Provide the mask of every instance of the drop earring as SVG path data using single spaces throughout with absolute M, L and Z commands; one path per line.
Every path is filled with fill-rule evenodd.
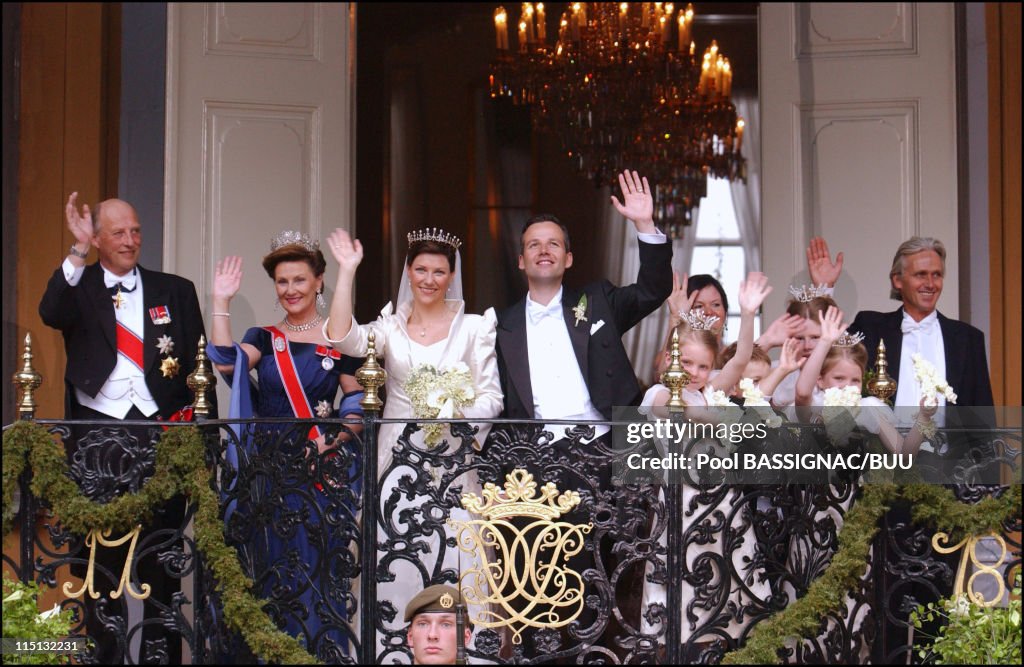
M 326 303 L 322 291 L 318 291 L 316 297 L 316 306 L 318 311 L 321 312 L 326 309 Z
M 280 310 L 281 308 L 280 301 L 279 297 L 275 299 L 274 307 L 275 311 Z

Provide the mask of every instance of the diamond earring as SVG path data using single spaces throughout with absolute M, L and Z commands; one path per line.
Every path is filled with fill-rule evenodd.
M 318 311 L 322 311 L 326 309 L 326 304 L 325 299 L 322 292 L 318 291 L 316 297 L 316 306 Z

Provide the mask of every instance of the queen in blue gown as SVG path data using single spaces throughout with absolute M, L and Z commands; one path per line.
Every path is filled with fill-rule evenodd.
M 360 430 L 358 425 L 337 426 L 281 423 L 256 425 L 245 430 L 234 426 L 238 446 L 228 445 L 228 473 L 223 479 L 226 533 L 239 552 L 243 566 L 268 604 L 264 608 L 281 629 L 293 635 L 321 660 L 332 661 L 346 655 L 353 638 L 348 619 L 356 598 L 349 585 L 357 570 L 353 553 L 359 492 L 358 443 L 352 436 Z M 213 293 L 213 327 L 209 354 L 232 388 L 229 418 L 268 417 L 327 419 L 361 417 L 362 390 L 353 377 L 362 360 L 338 354 L 322 337 L 319 312 L 325 263 L 317 244 L 301 233 L 285 232 L 276 237 L 262 265 L 272 279 L 285 317 L 273 326 L 248 328 L 239 345 L 231 337 L 229 303 L 241 285 L 242 259 L 228 256 L 217 265 Z M 257 370 L 257 386 L 251 386 L 248 371 Z M 334 407 L 340 392 L 342 397 L 339 409 Z

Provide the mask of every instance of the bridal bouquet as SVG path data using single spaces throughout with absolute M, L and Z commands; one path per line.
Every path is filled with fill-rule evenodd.
M 415 417 L 427 419 L 458 418 L 462 416 L 462 410 L 475 402 L 476 396 L 468 366 L 462 362 L 457 363 L 443 371 L 430 364 L 420 364 L 413 369 L 404 384 L 404 388 L 411 401 Z M 419 425 L 424 434 L 426 444 L 431 448 L 440 442 L 445 425 L 437 423 Z
M 763 393 L 751 378 L 744 378 L 738 383 L 744 399 L 744 407 L 753 409 L 753 412 L 763 419 L 769 428 L 778 428 L 782 423 L 781 417 L 770 407 L 770 403 L 766 400 Z
M 938 377 L 936 368 L 919 354 L 916 353 L 912 355 L 915 377 L 921 389 L 921 394 L 924 400 L 924 406 L 933 407 L 937 405 L 937 397 L 939 393 L 943 394 L 948 403 L 956 404 L 957 396 L 944 378 Z

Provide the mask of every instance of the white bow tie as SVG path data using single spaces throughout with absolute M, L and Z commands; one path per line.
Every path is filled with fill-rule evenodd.
M 538 324 L 546 317 L 562 318 L 562 305 L 560 300 L 554 300 L 545 306 L 532 301 L 528 301 L 528 313 L 531 321 L 534 325 Z
M 909 318 L 905 318 L 901 324 L 901 329 L 902 333 L 907 334 L 919 331 L 923 333 L 929 333 L 938 323 L 936 318 L 926 318 L 920 322 L 916 322 Z
M 130 273 L 123 276 L 117 276 L 105 270 L 104 271 L 104 283 L 106 288 L 115 288 L 119 283 L 124 291 L 134 291 L 136 284 L 137 274 L 135 268 Z

